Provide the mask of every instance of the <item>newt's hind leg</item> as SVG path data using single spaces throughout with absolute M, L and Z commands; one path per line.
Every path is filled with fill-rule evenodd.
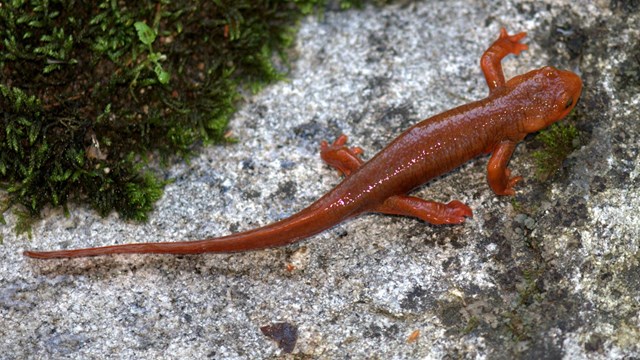
M 342 134 L 330 145 L 326 141 L 322 141 L 321 146 L 321 158 L 328 164 L 338 170 L 346 176 L 348 176 L 354 171 L 361 166 L 365 162 L 359 157 L 363 152 L 362 148 L 358 147 L 348 147 L 345 145 L 348 139 L 346 135 Z
M 446 224 L 458 224 L 464 222 L 466 217 L 473 217 L 472 210 L 465 204 L 456 200 L 452 201 L 447 204 L 423 199 L 411 196 L 392 196 L 386 200 L 383 204 L 379 205 L 374 211 L 387 214 L 409 216 L 416 217 L 422 220 L 435 225 Z

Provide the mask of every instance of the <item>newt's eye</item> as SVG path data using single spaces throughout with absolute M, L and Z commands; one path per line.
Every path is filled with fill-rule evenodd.
M 568 109 L 573 104 L 573 100 L 570 96 L 569 99 L 566 101 L 565 105 L 565 109 Z

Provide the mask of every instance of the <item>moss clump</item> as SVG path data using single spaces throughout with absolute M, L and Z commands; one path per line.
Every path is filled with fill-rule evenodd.
M 284 50 L 293 40 L 295 23 L 305 14 L 325 6 L 325 0 L 293 1 L 241 0 L 120 2 L 111 0 L 92 2 L 68 0 L 14 0 L 0 4 L 0 119 L 4 126 L 0 133 L 0 183 L 5 192 L 1 214 L 15 205 L 20 218 L 18 230 L 28 229 L 28 218 L 36 219 L 45 205 L 65 206 L 69 200 L 88 203 L 103 215 L 115 210 L 127 219 L 144 220 L 157 199 L 165 182 L 143 168 L 150 157 L 188 156 L 197 145 L 226 141 L 225 132 L 242 88 L 258 89 L 264 84 L 282 77 L 272 64 L 272 53 L 279 53 L 284 59 Z M 343 6 L 357 5 L 357 2 L 342 1 Z
M 579 134 L 577 128 L 573 125 L 565 123 L 556 123 L 546 130 L 542 132 L 535 138 L 543 144 L 542 149 L 534 152 L 533 156 L 536 161 L 536 169 L 537 177 L 542 181 L 546 180 L 556 172 L 561 166 L 565 158 L 579 146 Z

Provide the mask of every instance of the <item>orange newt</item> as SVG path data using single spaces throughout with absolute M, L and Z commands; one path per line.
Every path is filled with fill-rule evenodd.
M 225 236 L 193 241 L 127 244 L 81 249 L 49 251 L 24 251 L 25 256 L 43 259 L 77 257 L 122 253 L 191 254 L 213 252 L 237 252 L 286 245 L 311 236 L 357 215 L 374 212 L 415 217 L 432 224 L 457 224 L 472 216 L 472 210 L 462 202 L 455 200 L 445 204 L 407 195 L 411 190 L 481 154 L 492 153 L 488 165 L 488 184 L 497 195 L 514 195 L 514 186 L 522 177 L 512 177 L 507 165 L 517 144 L 529 133 L 536 132 L 565 117 L 575 106 L 581 93 L 582 81 L 576 74 L 548 66 L 505 80 L 500 61 L 509 54 L 518 54 L 528 46 L 519 42 L 527 33 L 511 35 L 503 28 L 498 39 L 485 52 L 481 58 L 481 67 L 489 88 L 489 96 L 484 99 L 466 104 L 429 118 L 409 128 L 366 163 L 360 157 L 362 148 L 346 146 L 347 136 L 341 135 L 331 146 L 324 140 L 321 145 L 321 158 L 346 176 L 344 180 L 325 195 L 306 208 L 288 218 L 257 229 Z

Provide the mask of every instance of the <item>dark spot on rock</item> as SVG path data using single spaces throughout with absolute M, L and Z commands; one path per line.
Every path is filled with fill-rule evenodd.
M 376 122 L 382 126 L 387 127 L 391 129 L 399 129 L 407 128 L 415 123 L 419 121 L 414 115 L 415 112 L 413 107 L 409 104 L 404 104 L 400 106 L 394 106 L 383 110 L 381 115 Z
M 286 170 L 290 169 L 294 167 L 296 163 L 290 160 L 283 159 L 281 160 L 280 161 L 280 165 L 281 169 Z
M 485 19 L 484 24 L 485 27 L 489 27 L 491 24 L 495 22 L 496 18 L 494 16 L 490 15 Z
M 612 273 L 608 272 L 606 272 L 600 275 L 600 280 L 605 281 L 607 281 L 611 279 L 612 277 Z
M 261 196 L 261 192 L 257 190 L 248 190 L 244 192 L 243 195 L 245 199 L 253 199 L 258 198 Z
M 628 268 L 622 271 L 621 271 L 620 275 L 625 285 L 631 293 L 636 293 L 640 292 L 640 266 L 633 265 Z
M 364 119 L 368 116 L 368 111 L 364 111 L 350 110 L 346 118 L 346 122 L 350 124 L 361 124 Z M 339 124 L 334 120 L 333 120 L 328 123 L 329 127 L 334 129 L 338 128 Z M 339 133 L 335 133 L 335 137 L 336 137 L 340 134 Z M 354 129 L 355 131 L 359 131 L 361 129 Z
M 297 186 L 295 182 L 293 181 L 286 181 L 283 183 L 279 184 L 277 192 L 279 195 L 283 196 L 288 199 L 290 199 L 294 197 L 297 191 Z
M 441 301 L 438 305 L 437 315 L 441 322 L 448 328 L 452 328 L 457 329 L 467 322 L 465 322 L 461 311 L 463 307 L 462 303 L 455 301 L 451 302 L 445 301 Z
M 576 195 L 571 197 L 572 198 L 567 199 L 567 206 L 562 207 L 562 211 L 558 210 L 558 214 L 560 218 L 560 224 L 565 227 L 571 227 L 581 225 L 586 221 L 589 217 L 588 209 L 586 204 L 586 200 L 581 196 Z
M 374 323 L 371 323 L 368 328 L 364 329 L 363 336 L 367 338 L 377 338 L 381 337 L 382 333 L 382 330 L 380 326 Z
M 371 89 L 380 88 L 384 88 L 388 87 L 390 80 L 391 79 L 387 76 L 383 76 L 376 75 L 369 77 L 367 79 L 367 88 Z
M 367 85 L 365 89 L 365 93 L 369 99 L 374 99 L 379 98 L 383 96 L 388 92 L 388 88 L 390 80 L 390 77 L 380 76 L 372 76 L 367 78 Z
M 584 48 L 584 43 L 588 40 L 586 34 L 577 32 L 573 35 L 568 37 L 565 43 L 572 59 L 574 59 L 580 56 Z
M 466 244 L 464 241 L 460 241 L 460 238 L 456 236 L 452 237 L 450 242 L 451 246 L 455 249 L 459 249 L 464 248 Z
M 242 161 L 242 169 L 245 170 L 254 170 L 255 168 L 255 162 L 252 160 L 254 159 L 246 159 Z
M 496 229 L 500 228 L 503 224 L 499 216 L 493 213 L 488 213 L 488 217 L 485 221 L 485 227 L 487 228 Z M 521 201 L 519 197 L 516 201 Z
M 460 261 L 457 257 L 453 256 L 448 258 L 442 262 L 442 266 L 444 271 L 454 271 L 460 268 Z
M 255 114 L 259 116 L 257 117 L 263 118 L 267 115 L 269 111 L 269 107 L 266 105 L 263 104 L 256 106 L 254 109 Z
M 298 126 L 293 129 L 293 133 L 298 137 L 307 140 L 314 140 L 319 141 L 319 137 L 323 134 L 323 128 L 318 121 L 307 122 L 302 124 Z
M 511 257 L 512 249 L 511 245 L 507 238 L 498 232 L 494 232 L 491 237 L 494 242 L 498 247 L 498 251 L 495 255 L 494 258 L 498 261 L 505 263 L 510 261 Z
M 614 168 L 608 171 L 606 176 L 609 181 L 614 188 L 625 188 L 629 181 L 630 174 L 618 168 Z
M 390 339 L 395 338 L 398 333 L 399 333 L 399 329 L 398 325 L 394 324 L 387 327 L 379 325 L 375 323 L 371 323 L 363 332 L 363 336 L 369 338 L 373 338 L 377 339 L 382 337 Z
M 597 194 L 604 191 L 606 188 L 606 179 L 599 175 L 597 175 L 593 177 L 593 178 L 590 185 L 590 193 L 593 195 Z
M 501 289 L 505 291 L 516 291 L 516 286 L 521 278 L 522 274 L 518 268 L 514 267 L 510 267 L 506 271 L 498 273 L 495 278 Z
M 602 336 L 598 334 L 592 334 L 588 340 L 584 344 L 584 349 L 588 352 L 599 352 L 603 350 L 604 340 Z
M 400 303 L 401 308 L 406 310 L 419 311 L 423 311 L 427 309 L 433 302 L 432 298 L 432 294 L 425 289 L 420 286 L 415 286 L 406 296 Z
M 628 14 L 636 13 L 640 8 L 640 0 L 611 0 L 609 6 L 610 10 L 614 11 L 618 11 L 623 13 Z
M 366 59 L 367 63 L 379 63 L 384 57 L 388 57 L 393 56 L 397 54 L 397 50 L 393 49 L 393 44 L 391 43 L 389 38 L 385 32 L 376 32 L 370 34 L 368 38 L 369 48 L 375 50 L 368 53 Z
M 465 295 L 472 296 L 473 296 L 484 293 L 484 290 L 482 289 L 477 285 L 473 283 L 471 283 L 464 286 L 463 287 Z
M 343 238 L 347 236 L 349 234 L 347 230 L 343 228 L 339 228 L 337 231 L 337 234 L 338 238 Z
M 385 335 L 386 336 L 391 338 L 396 336 L 399 333 L 400 329 L 398 325 L 394 324 L 386 328 L 384 333 Z
M 298 335 L 298 331 L 297 326 L 286 322 L 281 322 L 270 325 L 262 326 L 260 329 L 263 334 L 273 340 L 277 342 L 279 348 L 285 353 L 291 353 L 294 349 L 297 341 Z

